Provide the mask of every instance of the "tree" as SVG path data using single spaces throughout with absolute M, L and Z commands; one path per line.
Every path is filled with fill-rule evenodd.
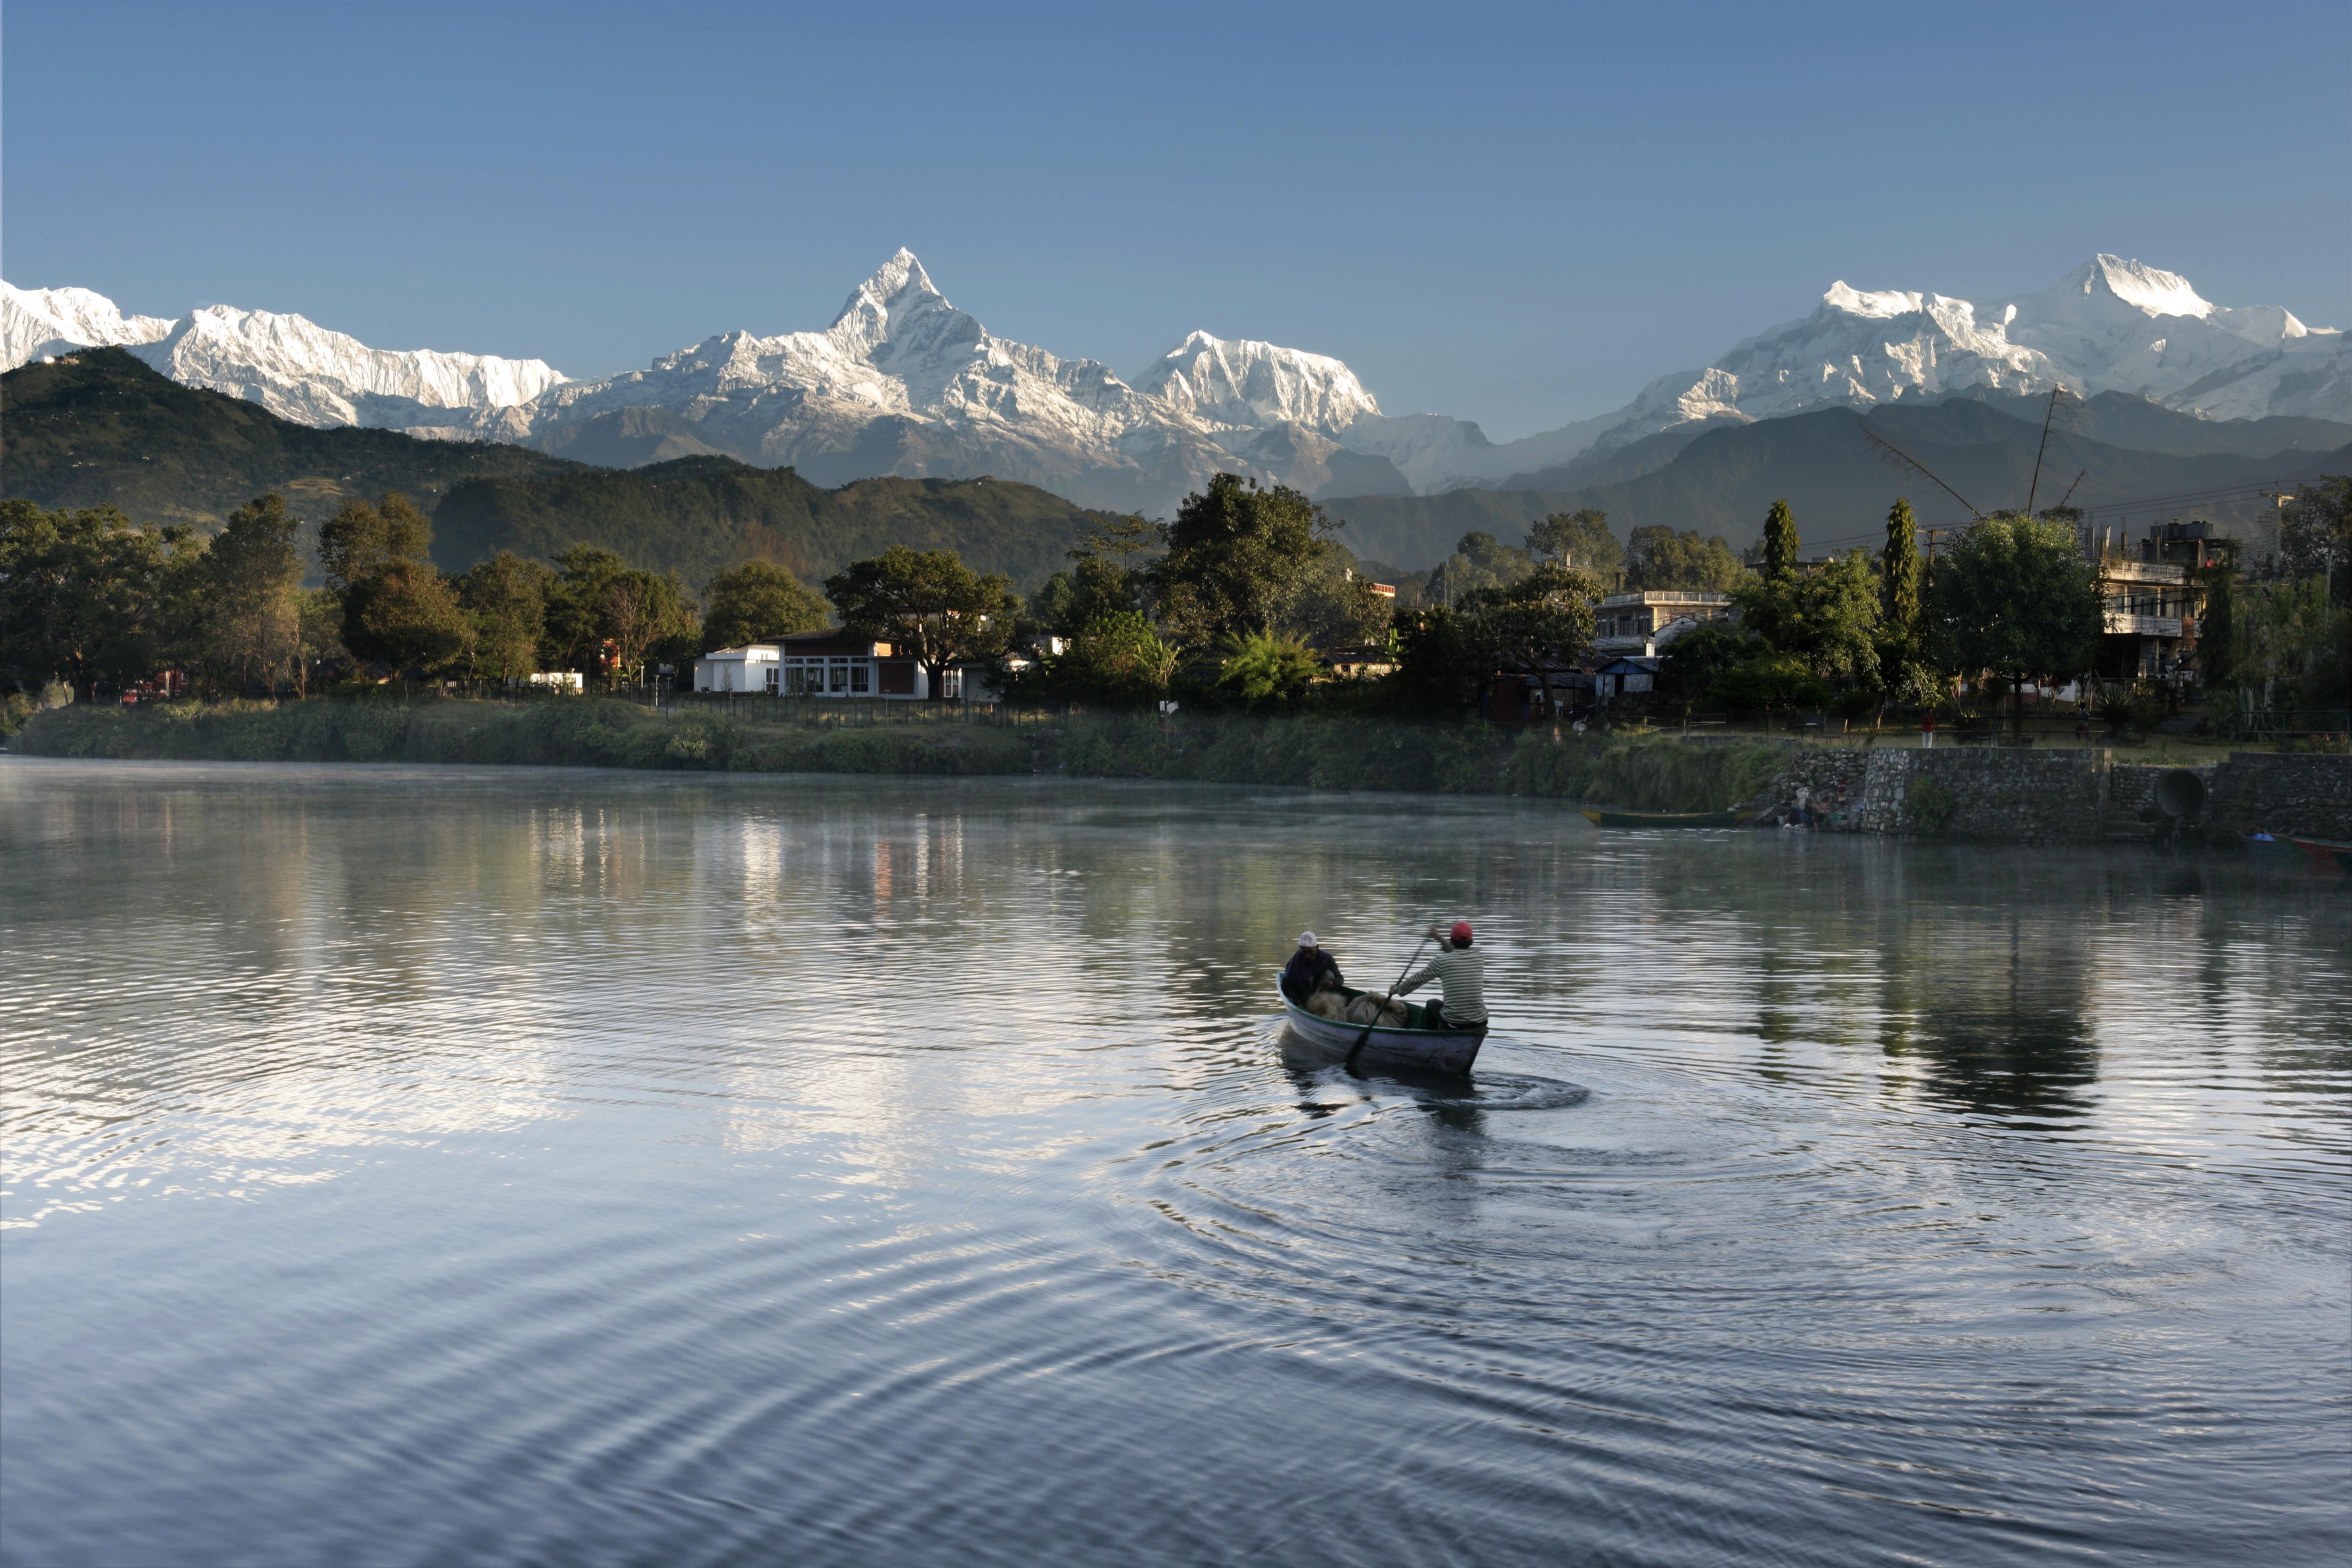
M 754 560 L 742 563 L 713 577 L 705 591 L 704 637 L 714 647 L 733 647 L 769 642 L 793 634 L 822 629 L 829 619 L 824 601 L 783 568 L 767 561 Z
M 1531 527 L 1527 535 L 1527 547 L 1536 556 L 1588 570 L 1603 583 L 1613 582 L 1623 563 L 1625 552 L 1608 528 L 1606 511 L 1588 507 L 1572 513 L 1554 513 Z
M 436 668 L 455 659 L 470 642 L 475 629 L 430 558 L 431 525 L 423 513 L 398 491 L 387 491 L 376 506 L 357 499 L 348 503 L 320 529 L 320 558 L 329 589 L 339 595 L 344 607 L 343 643 L 356 659 L 385 661 L 396 668 Z
M 1502 544 L 1490 531 L 1474 531 L 1464 535 L 1450 556 L 1432 571 L 1421 593 L 1422 603 L 1449 607 L 1463 607 L 1483 592 L 1507 588 L 1537 569 L 1537 559 L 1527 551 Z
M 257 683 L 273 690 L 300 656 L 301 608 L 297 596 L 304 565 L 294 538 L 300 525 L 281 496 L 271 491 L 232 512 L 202 557 L 192 650 L 208 680 L 237 690 Z
M 1669 590 L 1729 593 L 1753 575 L 1720 536 L 1703 539 L 1695 530 L 1679 533 L 1661 524 L 1633 528 L 1629 537 L 1622 586 L 1628 590 Z
M 295 665 L 295 682 L 298 695 L 308 697 L 314 676 L 349 662 L 349 653 L 341 639 L 342 606 L 339 598 L 329 590 L 298 590 L 295 596 L 298 612 L 299 643 Z
M 2352 603 L 2352 476 L 2324 476 L 2317 484 L 2300 484 L 2294 499 L 2282 510 L 2280 523 L 2280 564 L 2290 576 L 2316 575 L 2326 580 L 2330 599 L 2337 605 Z
M 2093 573 L 2077 548 L 2074 529 L 2065 524 L 2013 514 L 1998 514 L 1978 521 L 1966 531 L 1936 573 L 1930 595 L 1929 652 L 1937 663 L 1958 673 L 1992 671 L 2010 679 L 2014 689 L 2037 678 L 2065 678 L 2088 671 L 2104 623 L 2104 607 Z M 2021 691 L 2014 721 L 2022 730 Z
M 398 564 L 430 563 L 429 549 L 432 534 L 430 521 L 399 491 L 387 491 L 376 506 L 360 499 L 348 502 L 320 531 L 320 563 L 328 588 L 341 595 L 353 584 L 380 574 Z
M 1220 671 L 1218 687 L 1251 708 L 1294 700 L 1321 673 L 1322 666 L 1302 638 L 1262 630 L 1229 642 Z
M 1538 597 L 1505 603 L 1479 610 L 1470 619 L 1469 637 L 1488 668 L 1524 668 L 1538 675 L 1546 716 L 1552 711 L 1552 666 L 1574 658 L 1590 642 L 1595 620 L 1588 599 Z
M 354 583 L 343 595 L 343 641 L 355 658 L 383 661 L 398 670 L 435 670 L 457 658 L 470 644 L 474 628 L 457 603 L 446 581 L 427 563 L 404 561 Z
M 1657 689 L 1680 702 L 1685 719 L 1697 700 L 1710 696 L 1715 681 L 1728 670 L 1756 657 L 1762 649 L 1756 640 L 1727 618 L 1703 622 L 1667 644 L 1658 670 Z
M 1764 576 L 1769 580 L 1785 582 L 1794 577 L 1799 557 L 1799 537 L 1791 511 L 1784 499 L 1776 499 L 1769 509 L 1760 540 Z
M 609 634 L 605 626 L 605 608 L 610 590 L 629 569 L 625 560 L 610 549 L 576 543 L 555 556 L 556 577 L 545 593 L 543 655 L 551 667 L 596 676 L 603 674 L 603 645 Z
M 1879 616 L 1880 589 L 1866 552 L 1856 549 L 1836 556 L 1815 571 L 1750 578 L 1732 594 L 1733 605 L 1742 623 L 1770 652 L 1798 657 L 1816 676 L 1875 681 L 1877 658 L 1872 635 Z
M 1713 681 L 1709 691 L 1715 700 L 1734 709 L 1762 710 L 1769 717 L 1772 712 L 1820 706 L 1828 700 L 1827 686 L 1795 654 L 1766 652 L 1748 659 L 1723 671 Z
M 556 575 L 548 566 L 503 550 L 476 564 L 457 580 L 458 601 L 473 623 L 472 647 L 476 669 L 501 681 L 518 680 L 537 670 L 540 642 L 545 634 L 547 601 Z
M 1062 653 L 1041 659 L 1038 674 L 1030 683 L 1036 690 L 1059 698 L 1115 702 L 1150 701 L 1164 690 L 1176 667 L 1179 652 L 1160 638 L 1147 618 L 1134 610 L 1108 612 L 1087 623 L 1072 637 Z
M 1436 715 L 1454 715 L 1465 706 L 1491 666 L 1483 666 L 1483 652 L 1472 639 L 1470 616 L 1438 605 L 1402 613 L 1397 618 L 1398 669 L 1382 682 L 1382 693 L 1405 711 Z
M 184 585 L 203 551 L 203 542 L 184 526 L 144 531 L 112 506 L 48 513 L 26 500 L 0 500 L 0 666 L 23 689 L 37 690 L 54 679 L 71 685 L 79 700 L 89 700 L 99 684 L 125 685 L 153 674 L 179 619 Z
M 659 645 L 690 646 L 700 628 L 691 601 L 687 598 L 682 582 L 674 572 L 659 574 L 632 567 L 616 575 L 605 586 L 601 605 L 603 627 L 612 647 L 615 671 L 635 671 L 642 682 L 649 653 Z
M 1366 580 L 1349 577 L 1342 553 L 1328 536 L 1338 528 L 1306 495 L 1285 485 L 1260 488 L 1256 481 L 1221 472 L 1202 490 L 1187 496 L 1163 534 L 1169 550 L 1147 573 L 1160 622 L 1180 644 L 1199 647 L 1235 640 L 1255 632 L 1287 632 L 1339 638 L 1357 637 L 1385 611 Z
M 856 563 L 826 580 L 824 590 L 850 632 L 890 642 L 895 648 L 914 658 L 928 674 L 932 698 L 943 697 L 946 668 L 959 661 L 995 657 L 1007 644 L 1021 606 L 1003 574 L 974 574 L 952 551 L 917 552 L 900 545 L 877 557 Z
M 1878 700 L 1874 720 L 1874 732 L 1890 702 L 1925 708 L 1933 706 L 1941 695 L 1941 684 L 1927 658 L 1924 622 L 1923 582 L 1915 517 L 1907 500 L 1898 497 L 1889 512 L 1880 560 L 1878 624 L 1874 633 Z
M 1065 636 L 1074 636 L 1097 620 L 1137 612 L 1149 585 L 1147 571 L 1134 564 L 1132 558 L 1160 543 L 1160 526 L 1136 514 L 1106 518 L 1082 531 L 1077 543 L 1066 552 L 1073 567 L 1053 574 L 1032 599 L 1030 615 L 1039 626 Z

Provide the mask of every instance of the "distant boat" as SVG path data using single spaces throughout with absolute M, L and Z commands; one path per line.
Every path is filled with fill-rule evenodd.
M 1297 1005 L 1277 988 L 1293 1033 L 1314 1044 L 1344 1053 L 1354 1049 L 1360 1037 L 1365 1041 L 1357 1061 L 1373 1068 L 1452 1074 L 1468 1074 L 1486 1035 L 1486 1025 L 1466 1031 L 1435 1030 L 1373 1026 L 1366 1038 L 1366 1026 L 1324 1017 Z M 1340 994 L 1353 1000 L 1365 993 L 1343 987 Z
M 1622 828 L 1656 828 L 1677 827 L 1711 828 L 1740 826 L 1754 819 L 1761 812 L 1735 808 L 1708 813 L 1677 814 L 1620 811 L 1599 808 L 1580 808 L 1580 813 L 1597 826 Z
M 2314 863 L 2337 870 L 2352 873 L 2352 842 L 2298 837 L 2290 840 Z

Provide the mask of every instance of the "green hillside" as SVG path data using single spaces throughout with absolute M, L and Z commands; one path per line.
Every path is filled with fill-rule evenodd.
M 1832 409 L 1704 431 L 1664 466 L 1637 477 L 1569 489 L 1464 490 L 1420 498 L 1384 496 L 1326 500 L 1326 510 L 1350 522 L 1344 538 L 1357 552 L 1413 570 L 1433 563 L 1472 526 L 1517 543 L 1515 528 L 1553 512 L 1590 506 L 1605 510 L 1620 537 L 1632 527 L 1657 524 L 1723 536 L 1737 549 L 1752 542 L 1773 499 L 1789 499 L 1808 544 L 1874 540 L 1895 497 L 1907 495 L 1927 524 L 1965 522 L 1969 513 L 1927 479 L 1892 468 L 1863 431 L 1864 416 L 1851 409 Z M 2283 448 L 2261 457 L 2212 449 L 2191 454 L 2124 447 L 2070 432 L 2052 442 L 2036 505 L 2052 505 L 2073 486 L 2073 503 L 2089 507 L 2275 480 L 2287 484 L 2352 470 L 2352 446 L 2324 452 L 2301 444 L 2333 433 L 2326 421 L 2263 421 L 2215 426 L 2209 438 L 2216 445 L 2242 445 L 2280 436 Z M 2041 438 L 2041 426 L 1970 398 L 1931 405 L 1886 406 L 1868 416 L 1870 428 L 1905 449 L 1985 511 L 2025 503 Z M 2134 409 L 2093 409 L 2095 427 L 2133 431 L 2177 447 L 2194 434 Z M 2270 507 L 2256 499 L 2176 507 L 2160 515 L 2198 516 L 2243 531 L 2269 520 Z M 2159 518 L 2153 510 L 2132 516 L 2135 529 Z
M 722 456 L 688 456 L 635 469 L 605 468 L 506 444 L 426 441 L 383 430 L 311 427 L 280 418 L 256 403 L 178 384 L 120 349 L 95 349 L 0 377 L 5 447 L 0 457 L 0 492 L 55 509 L 112 503 L 142 524 L 188 522 L 208 531 L 257 493 L 278 489 L 310 523 L 322 521 L 347 500 L 399 489 L 435 511 L 436 561 L 455 573 L 502 547 L 543 559 L 577 542 L 607 546 L 638 565 L 677 571 L 694 585 L 743 558 L 773 559 L 812 583 L 849 562 L 897 544 L 957 550 L 979 570 L 1006 572 L 1026 589 L 1065 563 L 1064 553 L 1093 513 L 1032 486 L 1003 481 L 876 479 L 824 490 L 789 469 L 757 468 Z M 592 422 L 572 449 L 638 462 L 692 444 L 660 416 L 627 416 Z
M 501 548 L 545 558 L 577 542 L 603 545 L 646 565 L 676 570 L 696 585 L 731 563 L 749 558 L 772 559 L 812 584 L 848 563 L 900 543 L 916 549 L 954 549 L 978 571 L 1003 571 L 1027 589 L 1061 566 L 1080 529 L 1101 516 L 1032 486 L 992 479 L 871 479 L 827 491 L 788 468 L 759 469 L 725 457 L 683 458 L 631 470 L 587 469 L 534 480 L 479 479 L 456 486 L 436 511 L 435 555 L 446 570 L 455 571 Z
M 461 480 L 484 477 L 516 479 L 585 471 L 583 465 L 504 444 L 424 441 L 393 432 L 344 427 L 318 429 L 279 418 L 257 403 L 176 384 L 119 348 L 84 350 L 48 364 L 28 364 L 0 378 L 0 423 L 5 423 L 5 452 L 0 452 L 0 491 L 56 510 L 111 503 L 145 524 L 186 522 L 209 531 L 255 495 L 273 489 L 287 496 L 298 517 L 323 521 L 347 499 L 399 489 L 428 506 Z

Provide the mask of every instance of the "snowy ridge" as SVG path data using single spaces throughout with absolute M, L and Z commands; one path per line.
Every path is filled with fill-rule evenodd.
M 561 447 L 583 423 L 622 410 L 655 410 L 695 429 L 694 440 L 759 464 L 791 464 L 824 485 L 879 475 L 1024 479 L 1090 505 L 1162 514 L 1220 469 L 1331 496 L 1439 491 L 1469 484 L 1573 488 L 1579 464 L 1667 432 L 1620 462 L 1658 465 L 1708 426 L 1992 388 L 2011 393 L 2123 391 L 2215 419 L 2297 414 L 2352 421 L 2352 353 L 2344 332 L 2307 327 L 2282 307 L 2217 307 L 2178 274 L 2102 254 L 2040 292 L 1981 304 L 1933 292 L 1831 285 L 1811 314 L 1743 340 L 1706 368 L 1657 378 L 1616 412 L 1509 443 L 1492 443 L 1475 423 L 1431 413 L 1389 415 L 1341 360 L 1257 341 L 1192 332 L 1127 383 L 1103 364 L 997 337 L 940 293 L 913 253 L 902 248 L 855 289 L 823 331 L 724 331 L 619 376 L 570 383 L 542 362 L 426 351 L 380 352 L 296 316 L 212 306 L 175 321 L 123 315 L 88 289 L 0 290 L 8 367 L 75 345 L 120 342 L 173 379 L 247 397 L 290 419 Z
M 2352 419 L 2344 333 L 2308 328 L 2281 307 L 2222 308 L 2207 301 L 2181 276 L 2102 253 L 2042 291 L 1978 306 L 1938 294 L 1899 290 L 1864 291 L 1836 281 L 1811 314 L 1743 341 L 1705 371 L 1659 379 L 1612 418 L 1591 445 L 1599 452 L 1698 421 L 1749 421 L 1832 405 L 1860 406 L 1985 387 L 2032 395 L 2062 384 L 2086 395 L 2115 389 L 2210 418 L 2256 418 L 2281 414 Z
M 209 306 L 176 321 L 122 315 L 111 300 L 85 289 L 25 290 L 0 282 L 0 327 L 5 327 L 5 370 L 79 347 L 121 345 L 175 381 L 257 401 L 281 417 L 313 426 L 354 425 L 403 429 L 438 423 L 454 433 L 459 422 L 478 414 L 528 402 L 565 379 L 544 362 L 436 351 L 383 351 L 293 315 Z
M 142 343 L 163 337 L 173 325 L 168 320 L 142 316 L 124 317 L 111 300 L 86 289 L 72 288 L 25 290 L 0 280 L 0 370 L 12 370 L 34 360 L 70 352 L 74 348 Z

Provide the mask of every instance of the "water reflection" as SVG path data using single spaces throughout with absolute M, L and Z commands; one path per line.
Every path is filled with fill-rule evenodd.
M 0 941 L 13 962 L 0 1047 L 6 1171 L 0 1553 L 7 1562 L 1403 1562 L 2040 1561 L 2055 1550 L 2206 1562 L 2319 1560 L 2351 1544 L 2326 1497 L 2347 1456 L 2311 1347 L 2341 1346 L 2352 1016 L 2344 900 L 2207 860 L 1726 834 L 1600 834 L 1545 805 L 1003 781 L 835 781 L 446 770 L 98 766 L 0 763 Z M 1284 1038 L 1270 986 L 1295 931 L 1313 925 L 1360 984 L 1386 984 L 1423 924 L 1459 913 L 1478 922 L 1498 1019 L 1474 1084 L 1349 1072 Z

